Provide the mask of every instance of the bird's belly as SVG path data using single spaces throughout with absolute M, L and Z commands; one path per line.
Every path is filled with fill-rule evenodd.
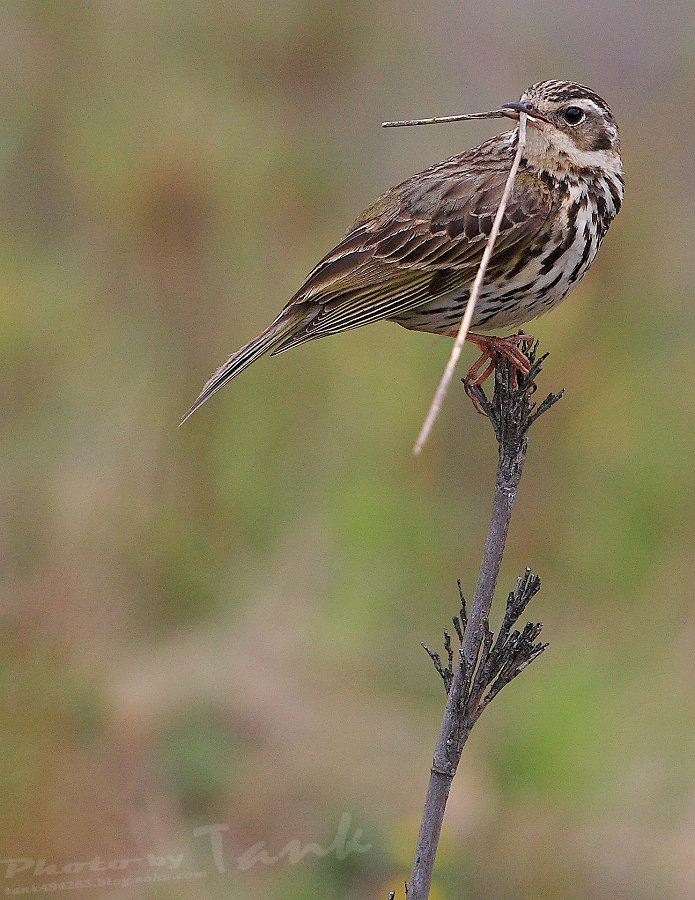
M 559 304 L 586 272 L 597 253 L 600 242 L 598 231 L 588 213 L 582 215 L 583 209 L 575 220 L 574 236 L 571 242 L 566 241 L 567 225 L 561 221 L 556 221 L 554 229 L 542 246 L 540 253 L 535 247 L 520 268 L 518 260 L 488 283 L 484 283 L 472 320 L 473 327 L 489 330 L 520 325 L 548 311 Z M 437 296 L 398 318 L 399 323 L 411 329 L 444 333 L 455 333 L 465 310 L 471 287 L 470 282 Z

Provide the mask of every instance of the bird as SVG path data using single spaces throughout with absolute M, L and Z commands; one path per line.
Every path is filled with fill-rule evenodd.
M 383 193 L 363 211 L 340 242 L 320 260 L 272 323 L 259 335 L 230 356 L 213 374 L 181 421 L 181 425 L 216 392 L 264 354 L 282 352 L 305 342 L 385 319 L 412 330 L 456 336 L 518 145 L 519 126 L 432 166 Z M 623 201 L 624 184 L 619 127 L 607 103 L 591 89 L 573 81 L 549 80 L 533 83 L 516 102 L 505 103 L 494 113 L 518 121 L 522 113 L 526 115 L 526 144 L 471 324 L 485 332 L 521 325 L 558 305 L 587 271 Z M 467 336 L 483 353 L 468 375 L 478 384 L 491 368 L 480 374 L 482 363 L 501 354 L 523 371 L 525 357 L 518 344 L 530 335 L 499 336 L 471 331 Z

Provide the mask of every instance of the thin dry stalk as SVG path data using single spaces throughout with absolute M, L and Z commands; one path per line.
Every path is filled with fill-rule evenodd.
M 416 126 L 482 119 L 506 117 L 507 112 L 503 110 L 493 110 L 488 112 L 468 114 L 459 114 L 447 116 L 440 116 L 421 119 L 415 119 L 383 122 L 381 127 L 391 127 Z
M 492 513 L 474 596 L 469 613 L 461 595 L 462 611 L 453 623 L 462 646 L 457 656 L 453 651 L 450 635 L 445 631 L 444 643 L 448 664 L 436 653 L 425 647 L 447 690 L 447 702 L 434 755 L 410 881 L 406 887 L 407 900 L 428 900 L 439 839 L 450 789 L 466 741 L 479 716 L 499 691 L 546 648 L 537 641 L 542 625 L 528 623 L 521 631 L 512 629 L 541 584 L 528 568 L 508 598 L 506 612 L 495 642 L 489 626 L 489 616 L 507 537 L 512 511 L 526 456 L 529 429 L 536 419 L 560 399 L 561 394 L 551 394 L 537 406 L 531 399 L 544 357 L 537 357 L 537 345 L 528 344 L 523 347 L 532 367 L 527 375 L 516 372 L 511 360 L 496 359 L 494 395 L 489 400 L 480 386 L 473 388 L 474 396 L 492 424 L 498 444 L 499 456 Z
M 491 230 L 467 303 L 464 315 L 447 364 L 412 452 L 419 456 L 427 440 L 441 409 L 469 331 L 486 272 L 513 187 L 526 143 L 526 115 L 522 112 L 519 118 L 519 134 L 517 150 Z

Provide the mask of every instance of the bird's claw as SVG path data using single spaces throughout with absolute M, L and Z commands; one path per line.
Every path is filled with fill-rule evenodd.
M 477 346 L 482 352 L 480 357 L 469 370 L 463 381 L 465 391 L 470 398 L 476 410 L 482 414 L 486 414 L 473 390 L 478 387 L 493 373 L 500 357 L 508 361 L 513 365 L 515 384 L 518 372 L 525 377 L 529 376 L 531 369 L 531 365 L 528 358 L 521 348 L 519 344 L 535 341 L 533 336 L 520 331 L 518 334 L 506 337 L 499 337 L 469 333 L 466 339 Z M 535 390 L 535 383 L 529 385 L 530 390 Z

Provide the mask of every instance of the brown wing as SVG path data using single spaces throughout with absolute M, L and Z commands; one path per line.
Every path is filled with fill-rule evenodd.
M 500 136 L 474 150 L 436 165 L 383 194 L 359 217 L 346 237 L 319 262 L 283 313 L 302 313 L 302 328 L 275 348 L 279 352 L 304 341 L 386 318 L 392 318 L 436 298 L 441 292 L 473 281 L 508 177 L 513 148 L 500 155 Z M 494 278 L 546 223 L 552 208 L 552 193 L 539 178 L 522 172 L 518 175 L 488 269 L 488 281 Z

